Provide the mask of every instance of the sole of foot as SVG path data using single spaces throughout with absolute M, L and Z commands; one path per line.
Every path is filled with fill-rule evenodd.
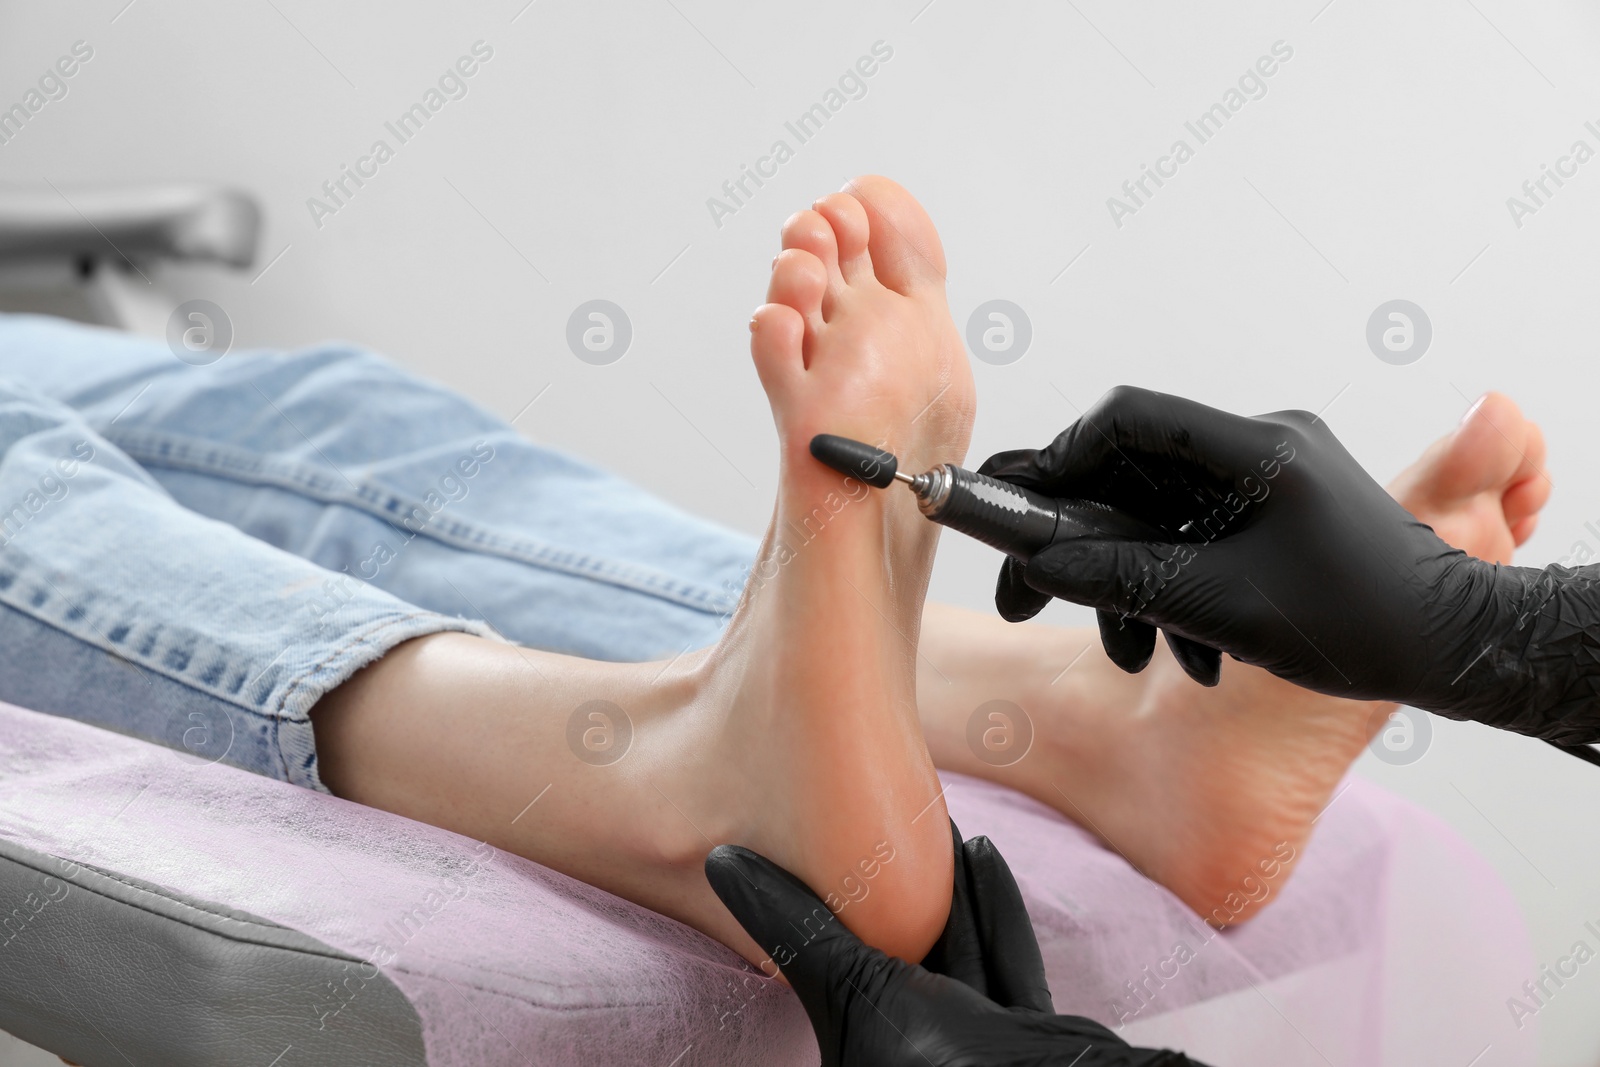
M 703 664 L 712 688 L 726 688 L 732 698 L 721 746 L 753 771 L 743 808 L 760 815 L 722 838 L 763 852 L 842 907 L 840 919 L 867 942 L 905 959 L 920 959 L 943 929 L 950 897 L 953 863 L 947 817 L 916 709 L 915 674 L 919 625 L 939 529 L 919 515 L 909 493 L 881 493 L 820 465 L 809 453 L 810 438 L 825 431 L 882 444 L 911 465 L 961 461 L 967 446 L 976 401 L 965 353 L 944 298 L 944 256 L 931 220 L 909 193 L 888 179 L 869 175 L 786 221 L 766 301 L 751 318 L 751 351 L 780 436 L 780 486 L 775 514 L 743 601 L 724 640 Z

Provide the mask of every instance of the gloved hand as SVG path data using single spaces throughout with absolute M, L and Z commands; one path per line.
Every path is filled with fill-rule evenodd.
M 1243 418 L 1180 398 L 1127 386 L 1111 391 L 1045 449 L 1000 453 L 983 464 L 982 472 L 1047 494 L 1100 501 L 1169 531 L 1160 544 L 1085 537 L 1056 543 L 1003 572 L 996 603 L 1006 617 L 1032 614 L 1052 595 L 1099 608 L 1108 655 L 1125 666 L 1154 645 L 1154 627 L 1221 651 L 1311 689 L 1338 696 L 1392 700 L 1569 744 L 1600 739 L 1600 568 L 1517 568 L 1492 565 L 1450 547 L 1405 510 L 1368 476 L 1321 421 L 1304 411 Z
M 908 964 L 864 945 L 793 875 L 753 852 L 736 846 L 718 846 L 706 860 L 706 872 L 713 889 L 791 983 L 813 1023 L 825 1067 L 1182 1067 L 1200 1067 L 1180 1054 L 1133 1049 L 1104 1027 L 1085 1019 L 1054 1015 L 1038 946 L 1011 871 L 986 837 L 963 843 L 952 823 L 956 855 L 955 891 L 948 928 L 923 966 Z

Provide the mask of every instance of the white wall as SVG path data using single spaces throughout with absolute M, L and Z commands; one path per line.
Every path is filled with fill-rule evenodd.
M 1033 348 L 1013 366 L 976 366 L 981 402 L 973 455 L 1046 440 L 1110 385 L 1132 381 L 1248 413 L 1294 406 L 1318 410 L 1377 477 L 1390 477 L 1489 387 L 1509 391 L 1547 430 L 1556 494 L 1523 562 L 1559 558 L 1600 514 L 1592 429 L 1600 162 L 1590 163 L 1519 229 L 1504 203 L 1528 179 L 1600 119 L 1600 14 L 1582 2 L 1308 0 L 1210 5 L 900 2 L 771 4 L 676 0 L 320 4 L 307 0 L 75 0 L 44 5 L 0 1 L 0 105 L 9 104 L 79 39 L 95 56 L 0 155 L 0 180 L 69 184 L 199 177 L 242 184 L 267 207 L 262 276 L 172 271 L 159 281 L 179 299 L 204 296 L 226 307 L 244 344 L 293 345 L 335 336 L 359 340 L 450 383 L 509 417 L 550 386 L 517 425 L 531 436 L 602 461 L 687 506 L 752 532 L 764 525 L 774 486 L 774 436 L 746 351 L 748 310 L 760 302 L 780 220 L 858 171 L 889 173 L 923 199 L 945 236 L 956 319 L 991 297 L 1016 301 L 1033 321 Z M 1541 962 L 1554 962 L 1600 911 L 1600 858 L 1587 831 L 1600 807 L 1600 774 L 1536 743 L 1439 722 L 1431 751 L 1413 766 L 1362 769 L 1444 815 L 1499 867 L 1524 904 Z M 377 137 L 479 39 L 494 57 L 345 207 L 315 227 L 305 202 Z M 1278 40 L 1294 58 L 1134 216 L 1114 225 L 1105 201 L 1176 138 Z M 705 201 L 758 155 L 880 39 L 894 56 L 744 207 L 715 226 Z M 1582 972 L 1540 1016 L 1548 1065 L 1593 1063 L 1600 1052 L 1600 969 Z M 631 350 L 613 366 L 586 366 L 566 350 L 565 320 L 579 302 L 604 297 L 624 307 L 636 331 Z M 1380 363 L 1363 339 L 1368 314 L 1393 297 L 1420 303 L 1435 328 L 1431 351 L 1410 367 Z M 986 549 L 947 537 L 934 593 L 977 608 L 986 605 L 995 561 Z

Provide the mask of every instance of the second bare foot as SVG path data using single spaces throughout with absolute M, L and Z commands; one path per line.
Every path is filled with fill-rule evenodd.
M 1039 627 L 1011 628 L 997 619 L 970 616 L 928 626 L 927 655 L 955 685 L 925 672 L 922 690 L 930 746 L 940 766 L 1010 784 L 1074 818 L 1209 920 L 1222 926 L 1246 920 L 1275 896 L 1292 870 L 1322 809 L 1395 706 L 1337 699 L 1300 689 L 1261 670 L 1228 660 L 1217 688 L 1205 689 L 1191 682 L 1162 646 L 1145 674 L 1129 677 L 1103 657 L 1095 633 Z M 1489 393 L 1458 426 L 1394 481 L 1390 493 L 1454 545 L 1484 558 L 1502 562 L 1530 534 L 1549 492 L 1540 433 L 1505 396 Z M 973 707 L 996 698 L 1013 701 L 1033 719 L 1035 751 L 1010 768 L 985 764 L 968 748 L 964 728 Z

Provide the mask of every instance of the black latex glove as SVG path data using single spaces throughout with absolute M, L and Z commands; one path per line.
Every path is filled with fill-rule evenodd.
M 1145 668 L 1153 657 L 1157 628 L 1117 611 L 1097 610 L 1097 622 L 1104 649 L 1111 660 L 1128 673 L 1138 673 Z M 1050 495 L 1061 496 L 1062 480 L 1054 475 L 1049 465 L 1053 451 L 1028 449 L 998 453 L 983 463 L 978 472 Z M 1023 622 L 1035 617 L 1053 598 L 1052 594 L 1030 586 L 1025 579 L 1025 562 L 1008 555 L 1002 562 L 996 589 L 996 604 L 999 614 L 1009 622 Z M 1167 630 L 1162 633 L 1176 661 L 1192 679 L 1210 688 L 1220 682 L 1221 651 Z M 1140 529 L 1148 528 L 1144 521 L 1137 524 Z M 1137 534 L 1117 539 L 1137 539 Z M 1175 526 L 1169 533 L 1178 537 Z
M 1600 739 L 1600 567 L 1531 569 L 1492 565 L 1450 547 L 1397 504 L 1352 458 L 1322 421 L 1303 411 L 1244 418 L 1168 395 L 1123 386 L 1109 393 L 1045 449 L 1001 453 L 984 464 L 982 472 L 1059 497 L 1081 497 L 1109 504 L 1172 533 L 1163 543 L 1115 541 L 1089 537 L 1055 543 L 1003 575 L 996 603 L 1008 617 L 1040 606 L 1049 595 L 1097 607 L 1110 658 L 1126 666 L 1129 647 L 1153 644 L 1153 627 L 1227 653 L 1315 691 L 1347 697 L 1392 700 L 1569 744 Z
M 956 887 L 947 930 L 923 967 L 893 959 L 863 944 L 793 875 L 749 850 L 729 845 L 712 850 L 705 869 L 713 889 L 791 983 L 813 1023 L 825 1067 L 1180 1067 L 1193 1063 L 1181 1054 L 1134 1049 L 1091 1020 L 1053 1014 L 1037 942 L 1010 869 L 985 837 L 964 843 L 952 825 L 956 850 Z

